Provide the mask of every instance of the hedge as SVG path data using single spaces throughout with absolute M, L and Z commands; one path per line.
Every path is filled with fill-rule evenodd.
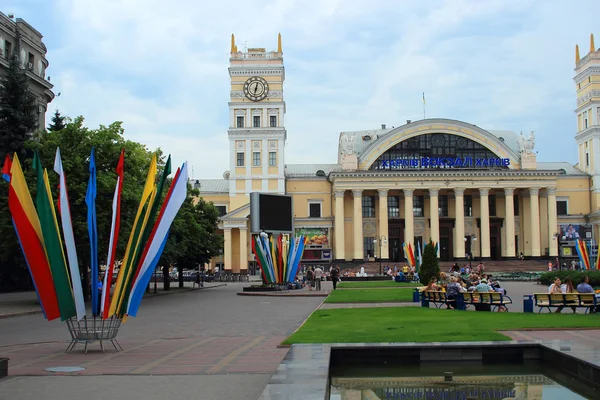
M 541 284 L 551 285 L 556 277 L 560 278 L 563 283 L 567 276 L 570 276 L 572 280 L 575 287 L 580 283 L 583 275 L 587 275 L 589 278 L 589 284 L 592 286 L 600 286 L 600 270 L 582 271 L 584 272 L 567 270 L 562 271 L 546 272 L 540 276 L 539 280 Z

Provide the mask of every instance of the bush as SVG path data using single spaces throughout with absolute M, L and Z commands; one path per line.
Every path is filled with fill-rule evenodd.
M 422 264 L 419 269 L 419 274 L 420 282 L 424 285 L 428 285 L 430 281 L 433 277 L 439 278 L 440 272 L 435 246 L 431 240 L 425 247 L 423 255 L 423 260 Z
M 576 271 L 565 270 L 561 271 L 547 272 L 541 275 L 539 279 L 540 283 L 546 285 L 551 285 L 556 277 L 560 278 L 563 283 L 567 276 L 570 276 L 573 282 L 574 286 L 577 286 L 581 281 L 582 276 L 587 275 L 589 278 L 589 284 L 592 286 L 600 286 L 600 271 L 596 270 L 584 271 Z

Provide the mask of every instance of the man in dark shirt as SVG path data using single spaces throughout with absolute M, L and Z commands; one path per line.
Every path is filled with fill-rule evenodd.
M 333 284 L 333 289 L 336 290 L 337 283 L 339 279 L 340 270 L 338 266 L 334 266 L 330 273 L 332 282 Z

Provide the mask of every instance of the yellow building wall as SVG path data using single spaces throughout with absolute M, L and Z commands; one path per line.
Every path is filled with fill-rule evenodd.
M 276 167 L 271 166 L 273 167 L 268 167 L 268 174 L 271 175 L 277 175 L 278 173 L 278 167 L 274 166 Z
M 247 195 L 243 194 L 238 194 L 234 197 L 230 197 L 230 211 L 236 210 L 237 209 L 249 203 L 249 198 Z
M 354 252 L 353 240 L 354 236 L 354 225 L 352 221 L 353 217 L 353 196 L 351 192 L 347 191 L 344 197 L 345 229 L 344 235 L 345 247 L 345 254 L 346 260 L 352 260 Z
M 278 180 L 272 179 L 268 181 L 268 189 L 270 190 L 274 190 L 278 189 Z
M 251 173 L 253 176 L 262 175 L 262 167 L 251 167 Z
M 255 179 L 253 180 L 252 181 L 252 190 L 255 191 L 261 191 L 262 189 L 262 179 Z
M 568 214 L 585 214 L 589 213 L 591 208 L 589 191 L 590 189 L 590 179 L 587 177 L 580 178 L 557 178 L 557 197 L 568 197 Z
M 549 249 L 549 243 L 548 210 L 548 197 L 544 197 L 540 196 L 539 199 L 540 226 L 540 232 L 541 238 L 540 242 L 541 248 L 541 256 L 547 256 Z M 556 227 L 552 227 L 553 233 L 556 231 Z
M 227 193 L 200 193 L 200 197 L 202 197 L 205 201 L 209 202 L 213 202 L 215 204 L 224 205 L 229 203 L 229 194 Z
M 245 190 L 246 188 L 246 181 L 242 179 L 238 180 L 236 180 L 236 189 L 239 190 Z
M 531 235 L 530 214 L 530 201 L 529 197 L 524 197 L 522 202 L 521 215 L 521 225 L 523 234 L 520 238 L 522 249 L 525 256 L 531 256 L 531 244 L 530 239 Z
M 235 170 L 235 174 L 239 176 L 242 176 L 246 174 L 246 168 L 244 167 L 236 167 Z M 248 162 L 248 160 L 245 160 L 245 162 Z
M 232 270 L 234 266 L 238 266 L 240 262 L 240 258 L 239 237 L 239 229 L 232 229 L 232 265 L 228 266 L 227 265 L 225 266 L 226 270 Z

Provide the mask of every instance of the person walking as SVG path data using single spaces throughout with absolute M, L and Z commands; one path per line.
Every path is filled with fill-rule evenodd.
M 316 287 L 316 290 L 319 291 L 321 290 L 321 280 L 323 275 L 323 271 L 319 265 L 318 265 L 316 269 L 314 271 Z
M 333 290 L 336 290 L 337 284 L 337 283 L 339 280 L 340 270 L 338 266 L 334 266 L 332 269 L 330 274 L 333 285 Z
M 314 279 L 314 272 L 311 266 L 307 268 L 306 277 L 309 288 L 309 291 L 313 291 L 312 290 Z

